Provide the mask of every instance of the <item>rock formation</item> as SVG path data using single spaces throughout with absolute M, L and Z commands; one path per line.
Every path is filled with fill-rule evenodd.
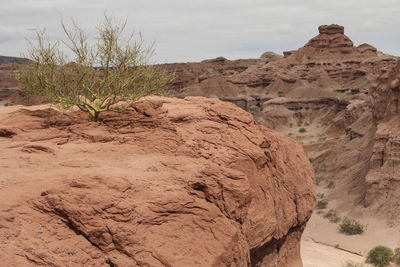
M 344 48 L 353 48 L 353 43 L 344 33 L 344 27 L 339 25 L 334 24 L 332 25 L 323 25 L 318 28 L 320 34 L 309 41 L 304 47 L 310 47 L 322 49 L 328 49 L 335 48 L 333 49 Z M 346 50 L 341 50 L 344 51 Z
M 175 76 L 170 89 L 171 89 L 174 95 L 182 97 L 188 95 L 193 96 L 197 95 L 202 96 L 214 97 L 227 96 L 235 96 L 240 94 L 240 89 L 234 84 L 228 82 L 227 78 L 233 76 L 245 71 L 251 66 L 259 64 L 264 64 L 278 60 L 283 57 L 272 52 L 266 52 L 258 59 L 249 59 L 231 60 L 221 57 L 214 59 L 204 60 L 199 63 L 181 63 L 160 65 L 159 67 L 166 69 Z
M 372 113 L 374 122 L 377 126 L 374 138 L 374 143 L 372 151 L 372 155 L 369 162 L 369 169 L 365 179 L 366 183 L 365 205 L 389 216 L 390 219 L 400 222 L 399 213 L 400 215 L 400 105 L 400 61 L 393 70 L 382 75 L 373 86 L 371 90 Z
M 315 205 L 315 179 L 313 170 L 301 146 L 291 139 L 277 134 L 257 124 L 250 114 L 232 104 L 213 99 L 194 97 L 178 99 L 151 97 L 137 103 L 125 114 L 105 113 L 102 123 L 89 122 L 86 116 L 79 112 L 63 114 L 51 109 L 23 109 L 15 107 L 0 107 L 0 142 L 2 171 L 0 177 L 0 258 L 5 266 L 51 265 L 58 266 L 300 266 L 299 241 L 304 227 Z
M 399 220 L 398 203 L 397 152 L 396 147 L 398 140 L 396 113 L 398 109 L 397 88 L 399 81 L 396 77 L 398 70 L 390 71 L 397 63 L 397 58 L 385 55 L 369 44 L 354 45 L 350 38 L 345 35 L 344 28 L 338 25 L 323 25 L 318 28 L 319 34 L 308 42 L 302 48 L 284 53 L 285 57 L 264 62 L 256 61 L 239 71 L 227 72 L 221 75 L 216 72 L 207 76 L 213 78 L 189 82 L 175 94 L 179 96 L 192 95 L 200 95 L 219 98 L 233 103 L 250 112 L 259 123 L 292 137 L 302 143 L 318 172 L 317 175 L 323 189 L 330 184 L 335 185 L 326 194 L 329 199 L 336 201 L 338 210 L 342 212 L 349 212 L 355 207 L 366 207 L 371 214 L 393 221 Z M 205 69 L 199 68 L 196 75 L 201 76 Z M 218 60 L 220 68 L 228 61 Z M 219 82 L 211 84 L 211 79 Z
M 397 206 L 399 202 L 396 194 L 398 179 L 396 175 L 396 163 L 397 125 L 389 114 L 396 114 L 397 106 L 396 89 L 399 83 L 396 74 L 389 74 L 389 70 L 397 64 L 397 57 L 383 56 L 376 48 L 368 44 L 354 46 L 349 37 L 344 34 L 344 27 L 337 25 L 323 25 L 318 28 L 319 34 L 298 50 L 284 52 L 285 57 L 266 62 L 259 61 L 229 75 L 217 75 L 219 90 L 211 90 L 207 80 L 192 83 L 180 89 L 177 95 L 201 95 L 215 97 L 231 102 L 250 112 L 259 123 L 292 137 L 303 144 L 316 169 L 320 170 L 318 178 L 324 188 L 330 182 L 337 185 L 327 195 L 338 202 L 338 208 L 342 211 L 349 211 L 356 206 L 366 206 L 374 214 L 381 214 L 383 218 L 398 218 Z M 373 85 L 380 76 L 378 84 Z M 305 132 L 299 133 L 302 127 Z
M 323 103 L 329 103 L 318 116 L 323 124 L 333 120 L 337 113 L 344 112 L 346 106 L 358 101 L 368 101 L 368 90 L 371 85 L 382 72 L 382 70 L 389 69 L 395 65 L 396 60 L 392 58 L 382 59 L 373 46 L 366 44 L 354 47 L 352 42 L 344 33 L 344 27 L 337 25 L 325 25 L 319 27 L 320 34 L 313 38 L 303 48 L 285 53 L 285 59 L 268 52 L 262 55 L 259 60 L 231 61 L 222 58 L 201 63 L 175 64 L 164 66 L 177 76 L 171 88 L 176 96 L 198 95 L 210 97 L 215 97 L 232 102 L 252 113 L 258 122 L 280 131 L 281 121 L 290 123 L 301 120 L 308 116 L 306 106 L 314 110 Z M 275 113 L 279 117 L 270 117 Z M 271 100 L 278 97 L 282 98 L 278 100 Z M 342 127 L 343 134 L 346 127 Z M 294 108 L 296 102 L 298 107 Z

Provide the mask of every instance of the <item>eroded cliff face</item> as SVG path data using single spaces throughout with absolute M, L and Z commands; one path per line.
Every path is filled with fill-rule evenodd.
M 389 215 L 389 218 L 399 222 L 400 206 L 400 105 L 400 63 L 392 70 L 382 75 L 373 86 L 371 90 L 372 114 L 377 127 L 374 138 L 374 142 L 372 154 L 369 164 L 369 170 L 366 176 L 366 191 L 365 204 L 382 213 Z
M 289 132 L 297 129 L 287 129 L 288 125 L 292 124 L 296 125 L 298 121 L 307 121 L 317 127 L 333 122 L 336 126 L 316 133 L 321 136 L 333 133 L 332 137 L 345 134 L 345 129 L 358 118 L 351 118 L 352 122 L 348 122 L 350 110 L 345 107 L 353 107 L 361 102 L 365 103 L 369 102 L 368 91 L 372 83 L 386 70 L 390 69 L 396 64 L 396 60 L 390 57 L 382 58 L 378 56 L 377 49 L 367 44 L 355 47 L 349 37 L 344 34 L 344 27 L 337 25 L 324 25 L 319 27 L 319 35 L 313 38 L 303 47 L 297 50 L 285 52 L 285 58 L 280 58 L 272 53 L 266 53 L 259 59 L 251 61 L 230 61 L 222 58 L 195 64 L 178 64 L 174 67 L 180 71 L 173 72 L 177 77 L 172 86 L 174 95 L 182 97 L 188 95 L 200 95 L 208 97 L 216 97 L 236 104 L 247 111 L 251 112 L 257 121 L 266 126 L 287 134 Z M 172 66 L 168 65 L 166 69 L 173 70 Z M 299 141 L 303 141 L 301 135 Z
M 194 97 L 179 99 L 152 97 L 135 104 L 134 108 L 123 114 L 104 113 L 102 123 L 89 122 L 87 116 L 77 112 L 63 115 L 52 109 L 28 110 L 15 107 L 0 107 L 0 142 L 2 171 L 0 175 L 0 257 L 5 266 L 51 265 L 56 266 L 86 265 L 98 266 L 302 266 L 299 251 L 300 237 L 315 205 L 315 182 L 314 171 L 301 146 L 288 137 L 279 135 L 257 124 L 250 114 L 232 104 L 213 99 Z

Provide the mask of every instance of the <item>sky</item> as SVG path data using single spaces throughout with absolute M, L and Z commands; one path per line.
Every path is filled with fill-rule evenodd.
M 156 42 L 156 53 L 152 59 L 153 63 L 194 62 L 221 56 L 229 59 L 248 58 L 258 58 L 263 52 L 270 51 L 281 54 L 285 51 L 297 49 L 305 45 L 307 41 L 318 34 L 318 26 L 335 23 L 345 27 L 345 33 L 356 44 L 369 43 L 385 53 L 400 56 L 400 0 L 394 0 L 279 0 L 104 0 L 0 0 L 0 55 L 9 56 L 22 56 L 27 48 L 27 39 L 34 38 L 34 29 L 45 29 L 52 41 L 65 38 L 61 29 L 61 17 L 68 26 L 72 17 L 88 34 L 89 38 L 96 39 L 96 26 L 102 21 L 104 12 L 116 18 L 127 19 L 126 33 L 141 33 L 145 42 Z

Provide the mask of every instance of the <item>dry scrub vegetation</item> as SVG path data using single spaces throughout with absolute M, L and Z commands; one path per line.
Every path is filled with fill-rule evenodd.
M 146 46 L 141 36 L 136 41 L 133 34 L 124 39 L 123 33 L 126 25 L 126 21 L 116 23 L 112 17 L 104 15 L 104 20 L 97 28 L 97 41 L 93 46 L 88 40 L 87 34 L 73 20 L 73 25 L 69 27 L 63 23 L 61 24 L 67 40 L 51 42 L 44 30 L 36 32 L 36 42 L 29 42 L 29 48 L 27 56 L 31 61 L 17 75 L 18 80 L 22 82 L 25 86 L 24 92 L 28 94 L 42 97 L 50 102 L 60 104 L 62 108 L 68 108 L 76 106 L 83 111 L 89 113 L 93 121 L 98 121 L 100 113 L 104 111 L 114 111 L 121 112 L 125 110 L 135 101 L 144 96 L 154 94 L 163 94 L 171 78 L 166 73 L 156 69 L 148 63 L 154 52 L 154 44 Z M 74 57 L 71 61 L 61 48 L 61 44 L 65 45 Z

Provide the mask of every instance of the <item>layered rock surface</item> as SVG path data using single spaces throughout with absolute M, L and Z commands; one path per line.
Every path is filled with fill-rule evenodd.
M 232 104 L 213 99 L 198 98 L 174 99 L 153 97 L 140 102 L 125 114 L 104 113 L 102 123 L 88 122 L 86 116 L 78 112 L 63 115 L 52 109 L 32 110 L 9 107 L 0 108 L 0 147 L 3 152 L 0 157 L 1 170 L 0 177 L 0 257 L 4 266 L 23 266 L 38 265 L 67 266 L 76 265 L 99 266 L 301 266 L 299 243 L 302 231 L 315 205 L 315 179 L 313 171 L 301 146 L 289 138 L 274 133 L 255 122 L 251 115 Z
M 337 25 L 325 25 L 319 27 L 320 34 L 313 38 L 303 47 L 297 50 L 285 53 L 285 59 L 267 53 L 267 60 L 258 59 L 245 67 L 231 71 L 220 71 L 224 69 L 230 69 L 233 62 L 226 60 L 213 60 L 218 63 L 219 69 L 209 67 L 201 63 L 179 64 L 180 71 L 173 72 L 176 76 L 176 82 L 171 86 L 175 96 L 197 95 L 215 97 L 231 102 L 252 113 L 256 120 L 260 123 L 281 132 L 287 133 L 289 124 L 296 125 L 298 121 L 308 121 L 308 123 L 322 126 L 334 122 L 334 127 L 321 127 L 320 132 L 315 134 L 323 136 L 329 134 L 333 137 L 339 135 L 345 135 L 345 129 L 358 118 L 351 118 L 355 106 L 360 106 L 360 102 L 366 104 L 369 100 L 368 91 L 372 84 L 382 72 L 391 68 L 396 64 L 396 59 L 388 57 L 382 59 L 378 54 L 376 49 L 366 43 L 354 48 L 352 41 L 344 34 L 344 27 Z

